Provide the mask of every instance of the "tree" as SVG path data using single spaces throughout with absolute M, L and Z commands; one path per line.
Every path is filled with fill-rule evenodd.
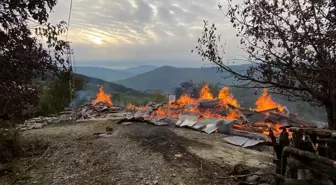
M 53 9 L 58 0 L 1 0 L 0 3 L 0 116 L 7 119 L 6 123 L 10 120 L 9 124 L 0 123 L 0 127 L 4 127 L 13 123 L 13 118 L 20 118 L 24 112 L 35 106 L 38 102 L 38 83 L 46 79 L 55 79 L 54 77 L 61 79 L 70 79 L 71 75 L 71 69 L 68 65 L 69 60 L 64 59 L 70 51 L 68 42 L 58 39 L 58 36 L 66 31 L 66 26 L 65 22 L 55 25 L 48 23 L 49 12 Z M 14 156 L 20 156 L 23 152 L 22 148 L 20 144 L 18 131 L 14 129 L 0 129 L 0 161 L 7 160 Z M 42 40 L 47 41 L 42 44 Z M 0 122 L 4 121 L 0 118 Z
M 38 105 L 32 110 L 34 115 L 37 116 L 47 116 L 51 114 L 55 114 L 61 111 L 66 107 L 70 105 L 71 101 L 76 97 L 70 97 L 70 90 L 73 88 L 69 85 L 73 85 L 74 88 L 76 92 L 77 92 L 84 89 L 84 80 L 79 76 L 75 76 L 74 80 L 74 84 L 70 84 L 69 81 L 62 79 L 58 79 L 54 81 L 44 85 L 40 87 L 38 92 L 39 96 L 39 98 Z M 75 96 L 75 93 L 71 95 Z
M 58 0 L 37 0 L 33 1 L 27 0 L 2 0 L 0 4 L 0 87 L 1 91 L 0 96 L 0 115 L 7 115 L 12 118 L 19 116 L 29 107 L 36 105 L 38 101 L 37 82 L 42 81 L 38 78 L 44 78 L 48 75 L 52 75 L 62 79 L 70 78 L 71 69 L 67 67 L 69 61 L 64 58 L 69 50 L 69 44 L 65 41 L 58 39 L 58 36 L 66 31 L 66 23 L 62 22 L 56 25 L 52 25 L 48 22 L 49 12 L 53 9 Z M 46 43 L 42 43 L 41 40 L 46 40 Z
M 161 90 L 157 90 L 152 96 L 150 100 L 157 103 L 166 103 L 168 102 L 168 98 L 165 96 Z
M 230 63 L 223 60 L 221 47 L 219 43 L 220 39 L 216 32 L 216 28 L 215 24 L 210 25 L 205 20 L 204 30 L 201 38 L 199 38 L 196 50 L 203 60 L 206 59 L 217 65 L 220 69 L 228 72 L 234 76 L 237 80 L 246 82 L 246 86 L 251 88 L 260 87 L 269 88 L 271 92 L 287 96 L 292 101 L 299 99 L 310 103 L 316 106 L 325 106 L 328 117 L 329 129 L 336 129 L 336 62 L 335 58 L 336 48 L 336 5 L 335 0 L 244 0 L 242 4 L 233 5 L 231 0 L 230 0 L 227 15 L 233 26 L 238 31 L 237 36 L 241 38 L 241 43 L 245 52 L 249 55 L 249 59 L 252 63 L 248 70 L 244 72 L 238 72 L 232 69 Z M 221 6 L 218 7 L 223 11 Z

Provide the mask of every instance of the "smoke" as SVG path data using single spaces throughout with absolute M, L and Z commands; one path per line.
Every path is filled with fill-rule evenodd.
M 80 90 L 75 93 L 75 97 L 73 99 L 70 103 L 69 106 L 72 108 L 76 108 L 85 103 L 90 101 L 92 98 L 92 97 L 89 92 L 90 91 L 84 90 Z

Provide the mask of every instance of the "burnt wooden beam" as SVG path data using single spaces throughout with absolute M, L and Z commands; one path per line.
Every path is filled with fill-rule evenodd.
M 303 128 L 295 127 L 291 127 L 290 130 L 292 132 L 300 133 L 302 134 L 313 135 L 322 137 L 327 138 L 336 138 L 336 131 L 334 130 L 319 129 L 315 128 Z
M 309 169 L 314 171 L 320 174 L 321 175 L 327 175 L 325 176 L 336 178 L 336 177 L 334 177 L 336 173 L 336 168 L 330 167 L 315 161 L 306 161 L 302 162 L 298 157 L 298 159 L 292 158 L 287 158 L 287 165 L 293 168 L 301 169 L 305 169 L 309 168 Z
M 254 111 L 260 113 L 265 113 L 273 111 L 279 111 L 278 107 L 274 107 L 274 108 L 267 109 L 260 111 Z
M 247 122 L 248 124 L 249 121 L 245 115 L 238 109 L 237 108 L 235 109 L 244 121 L 245 122 Z
M 319 138 L 315 141 L 318 143 L 331 143 L 336 144 L 336 139 L 321 138 Z
M 295 156 L 303 157 L 310 160 L 314 160 L 315 161 L 323 164 L 329 167 L 335 168 L 336 170 L 336 161 L 330 159 L 325 157 L 320 156 L 310 152 L 305 151 L 295 148 L 288 146 L 286 146 L 283 151 L 282 157 L 287 156 L 289 155 L 287 154 L 293 154 Z
M 276 175 L 276 179 L 282 182 L 283 185 L 329 185 L 329 183 L 327 182 L 321 181 L 314 179 L 308 180 L 304 180 L 296 179 L 286 178 L 280 175 Z

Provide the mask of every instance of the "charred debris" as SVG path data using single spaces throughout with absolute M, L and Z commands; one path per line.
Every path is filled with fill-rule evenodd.
M 113 105 L 111 99 L 111 95 L 105 93 L 102 87 L 98 93 L 96 99 L 89 104 L 84 105 L 75 110 L 68 109 L 52 117 L 41 117 L 28 120 L 21 126 L 21 130 L 41 128 L 46 125 L 64 122 L 79 122 L 97 120 L 115 120 L 120 124 L 128 124 L 145 123 L 157 126 L 183 127 L 210 134 L 214 133 L 223 134 L 225 142 L 241 147 L 248 148 L 263 143 L 272 146 L 275 154 L 274 164 L 276 165 L 276 173 L 272 174 L 275 178 L 278 184 L 335 184 L 336 172 L 336 131 L 324 129 L 328 126 L 322 123 L 311 122 L 299 119 L 297 115 L 290 112 L 285 106 L 278 104 L 271 99 L 266 90 L 257 100 L 255 109 L 249 109 L 243 108 L 239 105 L 237 100 L 230 94 L 228 88 L 223 88 L 218 97 L 212 97 L 206 84 L 201 90 L 201 97 L 198 99 L 193 99 L 185 94 L 178 100 L 163 104 L 151 102 L 142 107 L 138 107 L 131 105 L 124 107 Z M 102 137 L 106 137 L 114 131 L 106 129 L 106 133 L 99 133 Z M 245 173 L 244 178 L 254 174 Z

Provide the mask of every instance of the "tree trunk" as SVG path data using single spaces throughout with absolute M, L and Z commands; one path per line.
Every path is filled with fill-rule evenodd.
M 336 105 L 335 107 L 331 104 L 327 105 L 326 104 L 326 108 L 328 120 L 328 128 L 332 130 L 336 130 Z

